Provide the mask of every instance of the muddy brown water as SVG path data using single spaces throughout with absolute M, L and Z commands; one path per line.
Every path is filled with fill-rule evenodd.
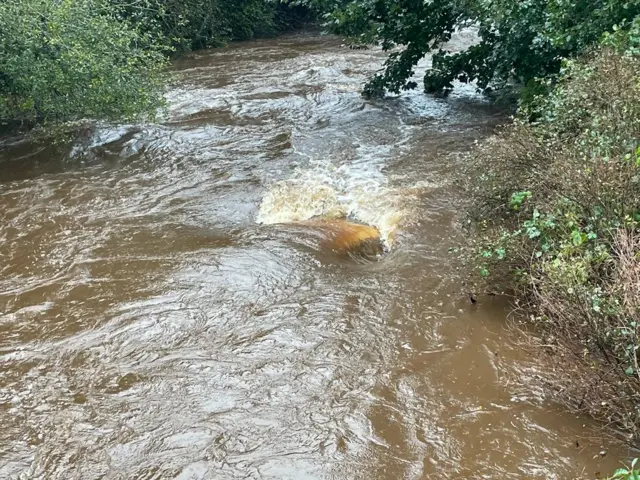
M 168 94 L 167 116 L 158 124 L 102 126 L 67 148 L 16 138 L 3 142 L 0 166 L 0 478 L 41 479 L 521 479 L 591 478 L 612 471 L 629 452 L 604 437 L 600 426 L 550 403 L 532 380 L 538 360 L 522 350 L 505 325 L 505 304 L 488 298 L 473 306 L 464 297 L 451 251 L 462 236 L 451 174 L 460 165 L 456 155 L 487 135 L 506 115 L 466 87 L 441 100 L 414 92 L 372 103 L 358 96 L 364 78 L 382 65 L 381 52 L 348 50 L 334 37 L 298 35 L 191 54 L 174 64 L 185 80 Z M 334 212 L 380 229 L 389 253 L 375 261 L 340 255 L 324 247 L 322 230 L 299 222 Z

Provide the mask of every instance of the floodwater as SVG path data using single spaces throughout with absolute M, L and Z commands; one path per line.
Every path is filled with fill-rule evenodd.
M 13 138 L 2 143 L 0 159 L 0 479 L 554 479 L 590 478 L 613 471 L 628 452 L 605 438 L 602 427 L 548 402 L 534 381 L 537 361 L 507 328 L 505 303 L 488 297 L 471 306 L 456 267 L 454 248 L 463 235 L 451 174 L 460 166 L 459 156 L 506 118 L 504 113 L 465 87 L 443 100 L 413 92 L 382 101 L 366 101 L 358 95 L 364 79 L 382 65 L 382 52 L 349 50 L 335 38 L 305 34 L 198 52 L 174 63 L 183 83 L 168 93 L 169 108 L 161 122 L 145 125 L 100 126 L 68 146 Z M 379 229 L 385 254 L 363 256 L 330 248 L 339 221 L 323 219 L 341 217 Z M 461 35 L 453 45 L 464 46 L 468 39 Z

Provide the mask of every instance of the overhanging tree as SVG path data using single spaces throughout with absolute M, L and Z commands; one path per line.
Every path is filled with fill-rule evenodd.
M 365 95 L 377 95 L 387 91 L 397 93 L 402 90 L 416 88 L 417 84 L 411 80 L 416 63 L 428 53 L 433 53 L 433 68 L 427 72 L 423 80 L 425 92 L 447 91 L 452 89 L 454 80 L 465 82 L 476 81 L 479 88 L 485 90 L 511 82 L 526 84 L 538 78 L 553 75 L 559 71 L 563 58 L 579 54 L 596 42 L 615 25 L 625 28 L 640 12 L 640 0 L 587 0 L 578 2 L 567 0 L 300 0 L 304 3 L 324 11 L 327 26 L 336 33 L 344 35 L 357 42 L 378 44 L 391 53 L 382 71 L 372 77 L 365 87 Z M 479 42 L 465 51 L 453 53 L 445 47 L 455 30 L 472 25 L 478 29 Z

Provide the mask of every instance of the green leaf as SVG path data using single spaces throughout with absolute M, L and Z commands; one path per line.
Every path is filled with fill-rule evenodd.
M 578 246 L 582 245 L 586 239 L 586 235 L 576 229 L 574 229 L 571 233 L 571 238 L 573 245 Z

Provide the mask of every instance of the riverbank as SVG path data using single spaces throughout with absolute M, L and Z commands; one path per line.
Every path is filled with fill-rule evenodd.
M 468 171 L 467 185 L 474 204 L 469 210 L 477 228 L 473 254 L 479 257 L 478 273 L 484 288 L 513 291 L 516 305 L 523 317 L 542 331 L 544 350 L 553 352 L 552 360 L 558 367 L 547 383 L 557 399 L 569 405 L 576 411 L 585 412 L 626 432 L 633 443 L 638 444 L 640 432 L 640 370 L 638 366 L 640 343 L 640 223 L 640 85 L 637 79 L 640 63 L 637 47 L 639 37 L 637 27 L 621 38 L 609 37 L 600 48 L 576 60 L 568 61 L 557 84 L 550 93 L 539 97 L 520 110 L 520 118 L 474 152 Z

